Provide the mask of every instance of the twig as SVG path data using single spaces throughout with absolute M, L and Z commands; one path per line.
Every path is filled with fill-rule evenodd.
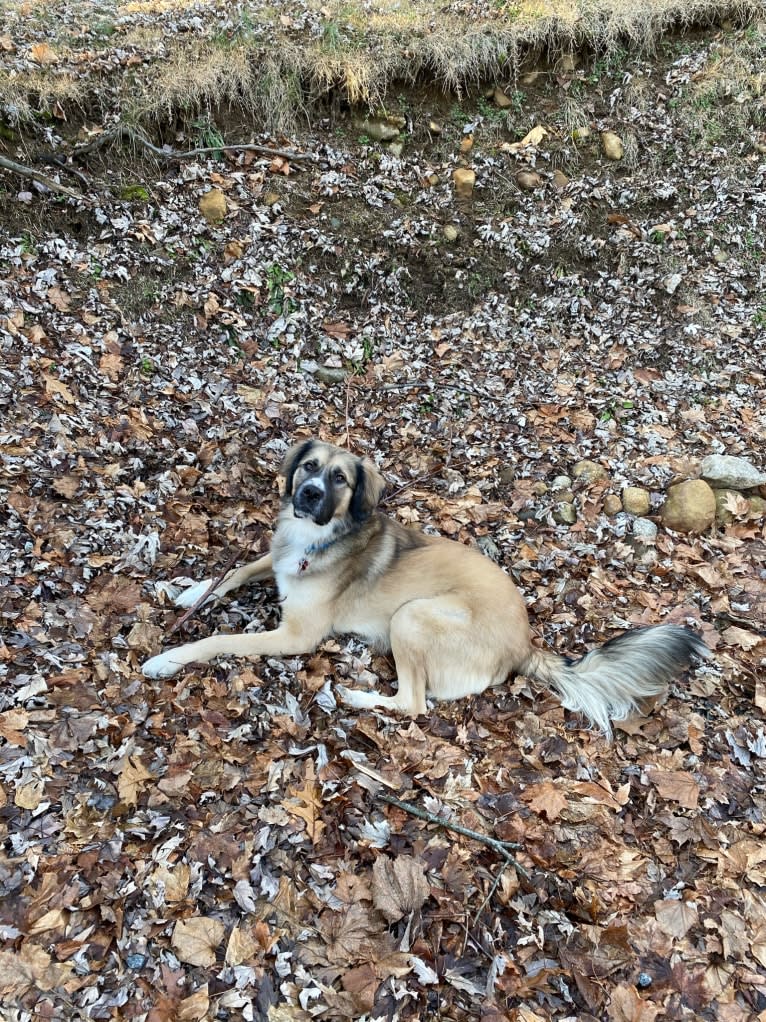
M 87 197 L 66 187 L 48 176 L 26 165 L 15 162 L 0 155 L 0 167 L 24 177 L 28 177 L 42 184 L 51 191 L 82 201 L 88 202 Z
M 207 589 L 193 605 L 185 611 L 183 615 L 177 619 L 167 632 L 168 637 L 174 634 L 204 603 L 210 595 L 219 586 L 233 566 L 245 552 L 246 548 L 242 547 L 237 549 L 234 553 L 228 560 L 218 575 L 213 578 Z
M 376 797 L 380 800 L 396 807 L 422 820 L 452 831 L 476 841 L 492 849 L 502 856 L 507 866 L 512 864 L 521 877 L 527 880 L 531 879 L 530 875 L 524 867 L 511 854 L 510 849 L 518 849 L 522 846 L 514 842 L 504 841 L 481 833 L 451 822 L 439 816 L 430 813 L 410 803 L 405 802 L 384 793 L 379 793 Z
M 103 133 L 90 143 L 76 148 L 70 153 L 73 158 L 78 158 L 121 139 L 125 138 L 147 150 L 160 159 L 171 161 L 188 159 L 196 156 L 227 151 L 249 151 L 264 155 L 295 161 L 307 160 L 317 163 L 318 157 L 310 153 L 300 153 L 290 150 L 277 149 L 257 144 L 227 144 L 223 143 L 219 146 L 198 148 L 182 151 L 155 146 L 140 131 L 123 124 Z

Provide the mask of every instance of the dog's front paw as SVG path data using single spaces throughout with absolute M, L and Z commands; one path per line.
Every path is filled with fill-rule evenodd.
M 183 590 L 173 598 L 174 605 L 180 608 L 189 608 L 193 606 L 203 597 L 210 587 L 212 583 L 213 579 L 205 579 Z M 217 599 L 217 594 L 213 590 L 201 606 L 206 606 Z
M 153 679 L 170 678 L 180 671 L 184 664 L 177 659 L 173 658 L 174 651 L 172 649 L 155 656 L 146 661 L 142 666 L 142 672 L 145 677 Z
M 358 709 L 363 709 L 368 708 L 371 704 L 371 699 L 370 694 L 362 691 L 349 689 L 342 685 L 336 683 L 335 690 L 338 699 L 348 706 Z

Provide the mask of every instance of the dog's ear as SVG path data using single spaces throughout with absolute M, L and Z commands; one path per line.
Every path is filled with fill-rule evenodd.
M 385 481 L 374 463 L 368 457 L 356 462 L 356 476 L 353 494 L 349 508 L 350 515 L 354 521 L 360 522 L 367 518 L 377 505 L 383 493 L 385 486 Z
M 299 462 L 309 451 L 314 445 L 314 440 L 309 439 L 293 446 L 287 453 L 280 468 L 280 473 L 285 479 L 285 494 L 289 496 L 292 492 L 294 474 Z

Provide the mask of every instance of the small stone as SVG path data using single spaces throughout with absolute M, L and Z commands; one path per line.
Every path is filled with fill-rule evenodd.
M 272 191 L 268 191 L 263 197 L 263 204 L 270 207 L 281 201 L 281 197 L 278 192 Z
M 568 502 L 562 501 L 554 506 L 552 513 L 554 521 L 559 524 L 573 525 L 577 520 L 577 514 L 574 505 Z
M 634 539 L 644 544 L 649 545 L 655 543 L 658 533 L 658 529 L 655 523 L 646 518 L 638 518 L 633 521 L 632 530 Z
M 405 128 L 407 124 L 407 118 L 402 115 L 389 114 L 385 116 L 385 120 L 401 130 Z
M 516 173 L 515 178 L 517 185 L 523 190 L 532 191 L 541 186 L 542 182 L 540 175 L 533 171 L 521 170 Z
M 609 476 L 608 472 L 602 465 L 586 459 L 579 462 L 573 467 L 572 474 L 575 479 L 581 480 L 588 485 L 598 481 L 607 480 Z
M 510 97 L 498 86 L 494 88 L 493 97 L 494 103 L 501 109 L 508 109 L 514 104 Z
M 766 485 L 766 474 L 757 469 L 753 464 L 746 459 L 738 457 L 722 455 L 710 455 L 703 459 L 701 466 L 701 475 L 703 479 L 715 488 L 728 488 L 738 490 L 744 490 Z
M 566 74 L 574 72 L 578 66 L 579 60 L 575 54 L 570 52 L 565 54 L 560 58 L 559 67 L 562 72 Z
M 762 518 L 766 516 L 766 498 L 756 495 L 755 495 L 748 498 L 751 514 L 754 514 Z
M 644 989 L 652 985 L 653 980 L 651 976 L 645 972 L 641 972 L 637 979 L 637 985 L 640 989 Z
M 217 188 L 213 188 L 204 194 L 199 201 L 199 208 L 202 215 L 208 223 L 213 224 L 218 223 L 225 218 L 227 210 L 227 203 L 223 192 Z
M 566 490 L 570 488 L 572 484 L 571 478 L 567 475 L 559 475 L 553 479 L 551 486 L 551 490 L 555 492 L 562 490 Z
M 651 501 L 649 492 L 642 488 L 638 487 L 625 487 L 622 492 L 622 501 L 623 509 L 628 513 L 640 517 L 648 514 L 651 506 Z
M 461 140 L 459 150 L 461 154 L 465 154 L 471 151 L 473 144 L 474 140 L 472 134 L 466 134 Z
M 511 485 L 515 480 L 515 469 L 510 466 L 504 466 L 498 473 L 499 482 L 505 485 Z
M 438 136 L 442 134 L 443 128 L 441 124 L 434 120 L 430 120 L 428 125 L 428 129 L 430 133 Z
M 545 482 L 541 481 L 537 481 L 532 484 L 531 488 L 531 492 L 536 496 L 543 496 L 548 493 L 549 488 Z
M 431 174 L 426 177 L 426 184 L 431 187 L 436 187 L 440 182 L 438 175 L 434 173 Z
M 449 243 L 456 241 L 459 236 L 459 230 L 454 225 L 448 224 L 443 229 L 443 235 Z
M 314 375 L 317 380 L 327 384 L 335 384 L 344 382 L 349 377 L 350 373 L 344 369 L 324 365 L 318 367 Z
M 394 141 L 389 144 L 388 148 L 391 153 L 397 158 L 401 157 L 403 151 L 404 145 L 401 141 Z
M 534 84 L 543 73 L 541 70 L 532 70 L 522 75 L 521 80 L 521 84 L 528 87 Z
M 676 273 L 665 275 L 661 282 L 664 289 L 668 294 L 673 295 L 681 284 L 683 280 L 683 275 Z
M 145 954 L 135 953 L 127 956 L 125 960 L 127 967 L 133 971 L 139 971 L 144 968 L 148 960 Z
M 604 499 L 603 509 L 605 514 L 609 516 L 614 516 L 622 511 L 622 502 L 618 496 L 614 494 L 608 494 Z
M 686 480 L 671 487 L 668 492 L 666 501 L 661 512 L 662 521 L 667 528 L 683 533 L 701 533 L 709 529 L 715 519 L 716 505 L 714 492 L 704 480 Z
M 369 138 L 375 141 L 384 142 L 388 142 L 397 138 L 399 134 L 399 129 L 395 126 L 385 121 L 373 120 L 365 120 L 358 125 L 358 129 Z
M 562 192 L 568 185 L 570 179 L 561 170 L 557 169 L 553 172 L 552 182 L 554 189 L 558 192 Z
M 591 130 L 589 126 L 585 125 L 576 126 L 572 131 L 572 137 L 575 142 L 581 142 L 587 140 L 591 135 Z
M 624 154 L 624 147 L 622 142 L 618 135 L 610 131 L 602 131 L 601 136 L 602 148 L 605 156 L 609 159 L 614 161 L 618 161 L 622 159 Z
M 476 179 L 476 175 L 473 170 L 466 168 L 458 168 L 453 171 L 452 177 L 456 193 L 461 199 L 469 199 L 473 196 L 473 191 Z

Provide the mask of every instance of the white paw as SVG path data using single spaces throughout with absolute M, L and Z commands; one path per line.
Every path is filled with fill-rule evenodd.
M 184 666 L 184 662 L 174 659 L 174 652 L 172 649 L 155 656 L 146 661 L 142 666 L 142 672 L 144 676 L 152 679 L 167 678 L 174 676 Z
M 371 693 L 367 693 L 362 691 L 349 689 L 342 685 L 335 685 L 335 691 L 338 699 L 348 706 L 358 709 L 368 708 L 373 704 L 371 701 Z
M 211 579 L 205 579 L 183 590 L 173 597 L 174 605 L 180 608 L 188 608 L 193 606 L 208 590 L 213 580 Z M 207 605 L 215 601 L 217 597 L 214 590 L 204 602 L 203 606 Z

